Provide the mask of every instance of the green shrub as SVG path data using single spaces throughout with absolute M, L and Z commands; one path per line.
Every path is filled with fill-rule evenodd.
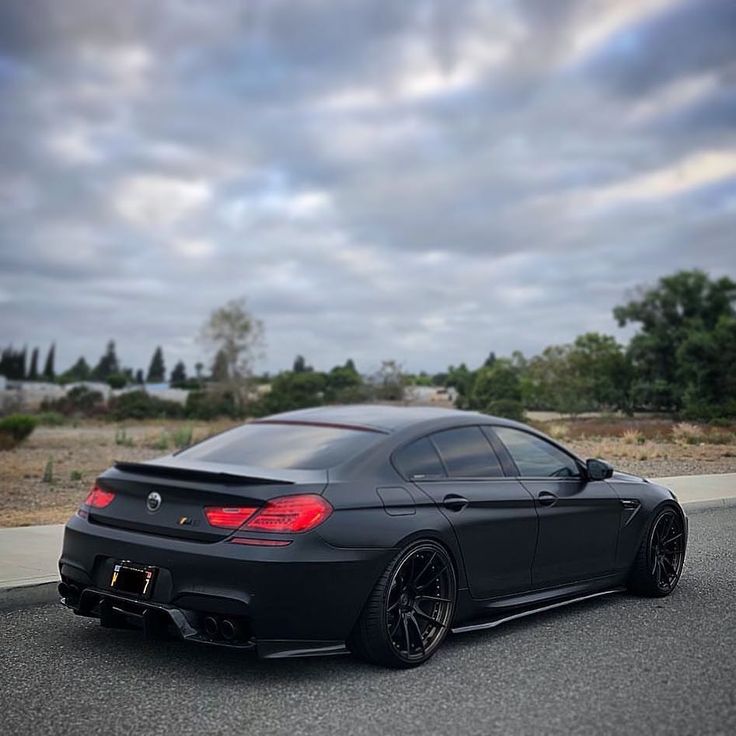
M 45 466 L 42 478 L 42 482 L 50 484 L 54 482 L 54 462 L 52 457 L 49 458 Z
M 46 413 L 54 412 L 67 416 L 81 415 L 86 416 L 97 416 L 105 414 L 104 398 L 101 392 L 91 390 L 85 386 L 76 386 L 68 392 L 65 396 L 55 400 L 44 400 L 41 405 L 42 411 Z
M 726 399 L 718 405 L 695 401 L 688 401 L 681 413 L 682 417 L 687 420 L 704 421 L 711 423 L 724 422 L 729 419 L 733 420 L 736 416 L 736 400 L 730 399 Z
M 127 385 L 128 379 L 126 375 L 118 373 L 108 375 L 107 381 L 108 385 L 113 389 L 122 389 Z
M 486 409 L 486 413 L 496 416 L 518 421 L 524 421 L 525 417 L 524 408 L 520 401 L 509 399 L 498 399 L 500 400 L 490 402 Z
M 324 391 L 326 383 L 326 378 L 325 374 L 312 371 L 302 372 L 284 371 L 273 379 L 270 392 L 261 397 L 253 407 L 253 412 L 256 416 L 271 414 L 303 408 L 318 406 L 324 403 Z
M 81 471 L 76 470 L 72 470 L 71 472 L 70 470 L 70 481 L 80 481 L 83 479 L 83 475 Z
M 151 446 L 155 449 L 162 451 L 168 450 L 170 443 L 170 438 L 167 432 L 162 430 L 159 435 L 158 439 L 153 442 Z
M 134 445 L 133 438 L 128 435 L 126 428 L 122 427 L 116 429 L 115 438 L 115 444 L 120 446 L 131 447 Z
M 37 424 L 37 419 L 33 416 L 22 414 L 12 414 L 0 420 L 0 449 L 12 449 L 25 440 L 33 431 Z
M 161 418 L 182 418 L 185 409 L 178 403 L 152 396 L 143 391 L 131 391 L 112 398 L 109 403 L 110 414 L 115 420 Z
M 239 418 L 242 414 L 231 392 L 215 390 L 203 390 L 199 391 L 191 391 L 188 395 L 185 407 L 185 413 L 188 418 L 208 421 L 220 417 Z
M 191 424 L 186 426 L 177 428 L 172 434 L 172 439 L 174 446 L 178 449 L 182 449 L 192 444 L 193 430 Z

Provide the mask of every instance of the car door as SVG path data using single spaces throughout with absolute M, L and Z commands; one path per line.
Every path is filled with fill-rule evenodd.
M 532 583 L 536 589 L 605 575 L 614 571 L 622 505 L 613 489 L 606 481 L 590 481 L 585 476 L 584 469 L 573 457 L 542 437 L 516 428 L 495 426 L 493 431 L 517 467 L 519 480 L 534 497 L 539 517 L 538 541 L 532 568 Z
M 433 499 L 451 523 L 459 542 L 472 596 L 481 599 L 529 589 L 531 584 L 531 568 L 537 536 L 537 516 L 533 497 L 517 478 L 505 477 L 499 460 L 487 438 L 478 426 L 466 426 L 441 431 L 415 441 L 397 453 L 395 460 L 400 472 Z

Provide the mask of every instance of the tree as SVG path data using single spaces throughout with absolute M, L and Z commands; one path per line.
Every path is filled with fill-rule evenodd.
M 521 398 L 521 389 L 517 373 L 507 360 L 499 360 L 494 357 L 494 361 L 488 362 L 477 372 L 471 394 L 471 407 L 485 412 L 493 402 L 504 400 L 520 402 Z
M 28 373 L 28 379 L 32 381 L 38 380 L 39 375 L 38 372 L 38 363 L 39 351 L 37 347 L 32 350 L 30 365 Z
M 141 385 L 145 383 L 143 370 L 139 368 L 139 369 L 136 370 L 135 375 L 135 383 Z
M 212 368 L 212 377 L 215 382 L 226 382 L 230 379 L 229 372 L 229 367 L 227 357 L 223 350 L 218 350 L 215 356 Z
M 228 301 L 226 305 L 213 311 L 201 331 L 201 338 L 215 353 L 215 360 L 213 366 L 213 378 L 218 381 L 227 383 L 227 388 L 235 398 L 240 411 L 250 398 L 250 386 L 252 382 L 253 364 L 262 343 L 262 324 L 247 311 L 245 298 Z
M 307 372 L 314 370 L 312 367 L 307 365 L 305 358 L 301 355 L 297 355 L 294 361 L 292 369 L 294 373 Z
M 55 343 L 52 343 L 47 354 L 43 374 L 44 378 L 48 381 L 53 381 L 55 378 Z
M 640 288 L 636 298 L 614 309 L 614 315 L 620 326 L 631 323 L 640 325 L 640 330 L 630 341 L 628 352 L 636 377 L 632 389 L 634 403 L 639 407 L 662 410 L 679 410 L 686 401 L 710 401 L 713 394 L 713 386 L 705 387 L 702 382 L 708 374 L 694 365 L 684 367 L 683 361 L 700 362 L 704 353 L 694 348 L 696 344 L 706 343 L 723 318 L 729 319 L 735 317 L 736 283 L 726 276 L 713 281 L 704 271 L 694 270 L 681 272 L 660 279 L 657 285 L 648 289 Z M 695 372 L 701 377 L 693 383 Z M 682 349 L 686 343 L 690 348 Z
M 496 362 L 497 358 L 495 352 L 491 351 L 485 361 L 483 365 L 485 367 L 492 367 L 495 362 Z
M 394 360 L 383 360 L 379 370 L 375 375 L 373 379 L 377 399 L 387 401 L 401 401 L 404 397 L 404 391 L 406 384 L 406 377 L 402 369 L 401 365 Z
M 150 383 L 161 383 L 165 381 L 165 365 L 162 350 L 160 346 L 157 346 L 152 356 L 149 366 L 146 380 Z
M 596 333 L 587 333 L 578 337 L 573 344 L 548 346 L 541 354 L 530 359 L 520 371 L 520 385 L 523 404 L 530 408 L 551 410 L 574 414 L 584 411 L 607 409 L 629 409 L 630 364 L 623 349 L 613 337 Z
M 577 385 L 577 389 L 586 400 L 590 409 L 596 410 L 607 409 L 628 409 L 631 373 L 630 364 L 621 345 L 611 336 L 594 333 L 587 333 L 577 337 L 568 355 L 569 370 Z
M 679 347 L 677 355 L 678 370 L 677 377 L 683 388 L 683 405 L 685 413 L 688 417 L 709 419 L 719 417 L 732 417 L 736 416 L 736 332 L 736 318 L 723 315 L 712 331 L 693 331 Z
M 184 362 L 180 360 L 176 364 L 174 368 L 171 373 L 170 380 L 170 384 L 181 383 L 187 380 L 186 371 Z
M 197 362 L 196 364 L 195 362 L 195 367 L 196 377 L 198 381 L 202 381 L 202 373 L 204 368 L 204 364 L 201 362 Z
M 274 413 L 321 405 L 323 401 L 326 378 L 324 373 L 313 371 L 283 371 L 272 381 L 270 392 L 262 399 L 258 408 L 261 414 Z
M 61 375 L 61 380 L 65 383 L 90 380 L 91 374 L 91 370 L 84 357 L 80 356 L 74 365 Z
M 451 365 L 448 369 L 445 385 L 456 389 L 457 393 L 456 405 L 462 409 L 468 407 L 470 402 L 470 395 L 475 377 L 475 372 L 468 369 L 465 363 L 462 363 L 457 367 Z
M 91 374 L 92 379 L 102 381 L 106 381 L 110 375 L 120 373 L 120 365 L 116 354 L 115 343 L 112 339 L 107 344 L 105 353 L 101 357 Z
M 12 345 L 2 350 L 0 357 L 0 374 L 11 380 L 23 380 L 26 376 L 26 362 L 27 352 L 25 347 L 21 350 L 15 350 Z
M 357 371 L 353 362 L 349 360 L 342 366 L 334 366 L 327 375 L 324 393 L 325 400 L 329 402 L 342 402 L 346 403 L 362 400 L 366 394 L 363 379 Z
M 26 368 L 27 362 L 27 348 L 25 345 L 21 351 L 20 351 L 18 363 L 19 369 L 19 379 L 24 380 L 27 376 Z

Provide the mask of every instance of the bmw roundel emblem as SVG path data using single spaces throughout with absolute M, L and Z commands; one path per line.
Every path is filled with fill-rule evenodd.
M 146 505 L 149 511 L 153 512 L 157 511 L 160 507 L 162 502 L 162 498 L 160 494 L 154 491 L 148 494 L 146 501 Z

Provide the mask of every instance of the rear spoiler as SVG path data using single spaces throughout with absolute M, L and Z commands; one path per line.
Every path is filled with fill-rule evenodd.
M 141 462 L 115 462 L 113 467 L 122 472 L 146 476 L 207 483 L 217 483 L 236 486 L 251 485 L 294 484 L 294 480 L 284 478 L 266 477 L 260 477 L 249 474 L 242 474 L 216 470 Z

